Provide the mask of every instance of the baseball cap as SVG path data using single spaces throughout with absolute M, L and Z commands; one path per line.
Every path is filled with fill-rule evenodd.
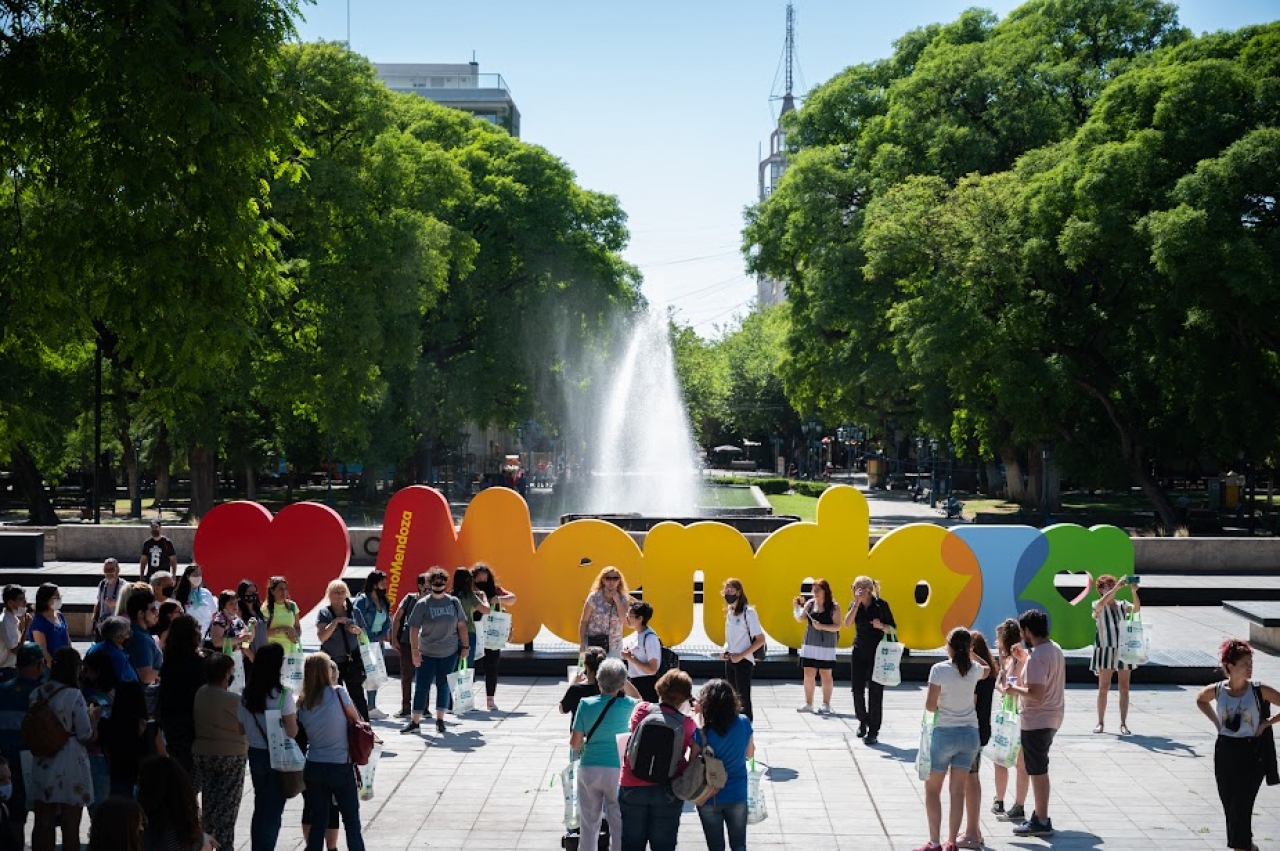
M 16 649 L 16 666 L 20 668 L 30 666 L 44 660 L 44 652 L 40 645 L 34 642 L 25 642 Z

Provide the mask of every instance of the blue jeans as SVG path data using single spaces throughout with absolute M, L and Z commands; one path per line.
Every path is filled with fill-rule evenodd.
M 968 771 L 981 748 L 978 726 L 965 727 L 935 727 L 931 736 L 930 747 L 931 772 L 945 772 L 949 767 Z
M 731 851 L 746 851 L 748 804 L 744 801 L 717 805 L 709 802 L 697 808 L 709 851 L 725 851 L 725 831 L 728 831 L 728 844 Z
M 320 763 L 307 761 L 304 769 L 305 795 L 310 806 L 312 818 L 306 843 L 306 851 L 325 851 L 325 834 L 329 818 L 331 798 L 336 801 L 342 819 L 349 851 L 365 851 L 360 824 L 358 791 L 354 767 L 351 763 Z
M 622 786 L 619 791 L 619 800 L 622 818 L 622 851 L 645 851 L 646 845 L 653 851 L 675 851 L 683 802 L 675 796 L 670 785 L 662 786 Z
M 417 670 L 413 700 L 413 713 L 420 714 L 424 713 L 428 700 L 430 687 L 434 683 L 437 691 L 436 698 L 436 710 L 441 711 L 448 709 L 450 702 L 450 693 L 446 676 L 456 670 L 458 656 L 456 652 L 447 657 L 439 658 L 423 656 Z
M 286 800 L 282 792 L 280 780 L 270 766 L 269 751 L 251 746 L 248 750 L 248 765 L 254 792 L 254 803 L 251 821 L 251 851 L 271 851 L 275 848 L 282 823 L 282 815 Z

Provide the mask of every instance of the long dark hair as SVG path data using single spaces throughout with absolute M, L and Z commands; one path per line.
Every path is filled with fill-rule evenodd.
M 138 802 L 131 797 L 120 795 L 112 795 L 102 802 L 94 812 L 89 833 L 88 851 L 143 851 L 142 837 L 143 812 Z
M 736 578 L 727 578 L 724 583 L 724 587 L 728 587 L 734 590 L 738 594 L 738 599 L 733 605 L 725 604 L 734 615 L 742 615 L 746 610 L 748 603 L 748 599 L 743 586 L 740 580 Z
M 198 563 L 192 563 L 187 566 L 177 584 L 174 596 L 174 599 L 178 602 L 186 609 L 193 589 L 190 579 L 191 575 L 201 569 Z
M 470 569 L 466 567 L 457 567 L 453 573 L 452 582 L 452 595 L 461 599 L 466 595 L 470 595 L 474 596 L 472 576 Z
M 492 604 L 499 593 L 495 575 L 492 569 L 487 563 L 481 562 L 476 562 L 471 569 L 472 574 L 473 586 L 483 592 Z M 475 578 L 475 574 L 483 570 L 488 578 L 482 581 Z
M 237 586 L 236 594 L 241 619 L 247 624 L 250 619 L 255 618 L 261 621 L 265 620 L 261 609 L 260 592 L 258 602 L 251 608 L 246 601 L 245 596 L 250 588 L 256 588 L 257 584 L 247 579 L 242 579 Z
M 165 658 L 186 658 L 197 653 L 201 640 L 199 624 L 191 615 L 178 615 L 169 624 L 165 644 Z
M 973 665 L 970 653 L 972 646 L 972 635 L 966 628 L 956 627 L 948 634 L 947 646 L 954 664 L 962 677 L 966 676 Z
M 367 576 L 364 583 L 363 592 L 365 596 L 376 601 L 381 609 L 389 609 L 389 598 L 386 589 L 378 589 L 378 584 L 387 579 L 387 574 L 380 570 L 373 570 Z
M 727 735 L 736 722 L 741 709 L 737 694 L 729 683 L 722 679 L 712 679 L 703 686 L 699 693 L 699 706 L 705 726 L 709 727 L 722 736 Z
M 242 703 L 251 712 L 260 713 L 265 711 L 267 698 L 272 692 L 282 690 L 282 685 L 280 676 L 284 658 L 284 648 L 277 643 L 270 642 L 255 652 L 253 664 L 250 669 L 248 679 L 242 693 Z
M 143 760 L 139 768 L 137 798 L 148 820 L 146 834 L 160 840 L 171 832 L 179 848 L 198 848 L 203 843 L 203 833 L 193 786 L 185 770 L 170 756 L 152 756 Z
M 995 662 L 987 641 L 983 633 L 972 629 L 971 634 L 973 654 L 977 656 L 993 671 L 997 670 L 997 666 Z
M 41 614 L 51 607 L 51 599 L 59 594 L 59 586 L 54 583 L 45 582 L 37 590 L 35 600 L 35 610 L 37 614 Z M 54 614 L 56 619 L 57 613 Z

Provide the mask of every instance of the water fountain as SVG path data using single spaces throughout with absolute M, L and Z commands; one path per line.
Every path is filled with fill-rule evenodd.
M 700 475 L 690 424 L 677 378 L 666 319 L 651 311 L 638 318 L 628 332 L 620 359 L 601 383 L 603 402 L 591 431 L 591 471 L 585 489 L 584 512 L 593 514 L 635 514 L 685 517 L 696 512 Z

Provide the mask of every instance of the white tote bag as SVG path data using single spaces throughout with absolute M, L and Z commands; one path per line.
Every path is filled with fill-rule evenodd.
M 504 650 L 510 636 L 512 625 L 512 619 L 510 614 L 501 610 L 500 604 L 495 603 L 494 609 L 488 614 L 483 616 L 480 624 L 482 647 L 486 650 Z
M 466 659 L 462 658 L 456 671 L 448 675 L 447 679 L 453 701 L 453 714 L 460 714 L 474 710 L 474 693 L 473 682 L 474 670 L 468 667 Z
M 370 800 L 374 798 L 374 779 L 377 766 L 383 748 L 382 743 L 375 738 L 373 749 L 370 754 L 369 760 L 366 765 L 357 767 L 360 780 L 359 795 L 360 800 Z
M 992 717 L 990 738 L 985 750 L 988 757 L 993 763 L 1007 767 L 1012 767 L 1016 764 L 1020 748 L 1020 718 L 1016 699 L 1011 695 L 1005 695 L 1002 704 Z
M 281 683 L 283 687 L 288 688 L 294 695 L 298 694 L 301 690 L 304 679 L 304 671 L 306 655 L 302 651 L 300 645 L 295 645 L 294 649 L 286 653 L 281 671 Z
M 578 763 L 577 759 L 571 759 L 569 765 L 559 773 L 558 777 L 562 788 L 564 803 L 564 810 L 563 819 L 566 831 L 574 831 L 580 828 L 580 814 L 576 780 Z
M 1122 625 L 1120 635 L 1119 661 L 1131 665 L 1141 665 L 1147 663 L 1150 653 L 1151 630 L 1145 626 L 1139 613 L 1132 613 Z
M 899 685 L 901 681 L 901 660 L 904 650 L 904 645 L 897 640 L 896 630 L 888 629 L 877 647 L 872 675 L 872 681 L 881 685 L 891 687 Z
M 233 662 L 232 672 L 232 678 L 228 688 L 232 693 L 241 694 L 246 684 L 246 678 L 242 656 L 236 649 L 235 644 L 229 639 L 224 639 L 222 652 L 231 657 Z
M 364 666 L 366 677 L 363 687 L 367 690 L 376 690 L 389 681 L 381 642 L 369 642 L 365 634 L 361 633 L 359 646 L 362 662 Z
M 289 736 L 284 727 L 282 711 L 285 698 L 281 695 L 279 705 L 275 709 L 268 708 L 264 713 L 269 755 L 271 768 L 278 771 L 294 772 L 303 770 L 305 766 L 305 757 L 295 740 Z
M 751 757 L 748 761 L 748 812 L 747 821 L 748 825 L 759 824 L 768 818 L 768 812 L 765 797 L 765 770 L 757 765 L 755 759 Z
M 916 767 L 919 780 L 927 780 L 932 772 L 931 757 L 931 747 L 932 737 L 936 724 L 936 713 L 927 712 L 923 714 L 919 749 L 916 758 Z

